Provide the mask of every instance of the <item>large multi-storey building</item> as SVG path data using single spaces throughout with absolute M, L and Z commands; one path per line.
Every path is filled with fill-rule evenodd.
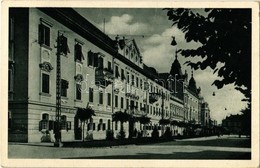
M 113 130 L 116 135 L 119 131 L 119 123 L 112 121 L 112 114 L 118 111 L 126 112 L 136 117 L 145 115 L 152 119 L 146 127 L 147 132 L 146 136 L 150 136 L 153 128 L 159 126 L 159 119 L 174 120 L 178 122 L 184 122 L 194 121 L 198 124 L 198 97 L 196 85 L 193 75 L 187 85 L 187 74 L 182 74 L 176 55 L 172 69 L 177 69 L 179 75 L 175 75 L 175 70 L 171 71 L 167 78 L 163 78 L 154 68 L 146 66 L 142 60 L 142 56 L 135 41 L 117 37 L 117 43 L 72 9 L 68 8 L 10 8 L 9 13 L 9 95 L 9 123 L 9 141 L 39 142 L 44 140 L 46 133 L 50 134 L 50 139 L 54 141 L 54 122 L 57 116 L 56 108 L 57 102 L 57 76 L 60 75 L 60 94 L 61 98 L 60 125 L 62 141 L 70 141 L 82 138 L 79 133 L 81 126 L 77 113 L 77 109 L 89 106 L 94 110 L 96 115 L 87 124 L 87 131 L 96 139 L 106 139 L 106 130 Z M 134 128 L 139 130 L 144 128 L 137 122 L 132 125 L 124 123 L 126 134 Z M 172 125 L 175 134 L 182 134 L 184 130 L 183 126 Z M 57 53 L 61 53 L 60 65 L 57 64 Z M 178 78 L 177 82 L 168 83 L 173 77 Z M 56 69 L 60 66 L 60 74 Z

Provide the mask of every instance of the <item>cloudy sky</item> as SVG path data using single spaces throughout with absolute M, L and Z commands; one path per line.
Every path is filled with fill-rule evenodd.
M 118 8 L 115 9 L 111 8 L 91 8 L 79 9 L 75 9 L 93 24 L 112 38 L 113 38 L 117 35 L 126 37 L 126 39 L 135 39 L 144 59 L 144 63 L 155 68 L 160 72 L 169 72 L 171 65 L 175 58 L 176 47 L 179 49 L 194 48 L 198 47 L 200 45 L 194 42 L 187 43 L 184 38 L 184 34 L 180 30 L 173 26 L 171 21 L 167 19 L 166 11 L 156 8 L 143 9 L 139 8 L 132 9 Z M 211 118 L 217 120 L 219 124 L 224 117 L 231 114 L 237 114 L 242 108 L 246 107 L 246 103 L 240 100 L 244 98 L 241 93 L 235 90 L 233 85 L 228 85 L 219 90 L 214 86 L 211 85 L 218 75 L 213 75 L 213 71 L 209 68 L 203 71 L 197 69 L 194 73 L 194 77 L 197 83 L 197 87 L 201 86 L 203 98 L 209 103 L 211 114 Z M 191 68 L 184 65 L 184 62 L 188 60 L 188 58 L 177 56 L 182 66 L 182 71 L 187 70 L 190 78 Z M 172 38 L 174 35 L 178 45 L 174 47 L 170 45 Z M 200 9 L 197 9 L 198 12 L 204 12 Z M 215 92 L 215 96 L 213 96 L 213 92 Z

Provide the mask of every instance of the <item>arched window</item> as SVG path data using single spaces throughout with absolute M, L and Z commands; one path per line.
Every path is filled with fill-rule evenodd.
M 100 119 L 99 122 L 98 127 L 98 131 L 100 131 L 102 127 L 103 123 L 103 119 Z

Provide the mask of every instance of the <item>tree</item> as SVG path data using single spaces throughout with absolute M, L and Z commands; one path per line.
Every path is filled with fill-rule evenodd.
M 124 132 L 123 123 L 129 121 L 130 117 L 131 117 L 128 113 L 119 111 L 112 114 L 112 121 L 115 122 L 113 121 L 118 122 L 119 120 L 120 124 L 120 133 L 123 133 Z
M 92 116 L 95 116 L 95 112 L 89 105 L 88 103 L 86 107 L 87 108 L 78 108 L 77 111 L 77 117 L 80 119 L 81 123 L 81 128 L 82 126 L 82 122 L 83 124 L 83 128 L 82 132 L 83 142 L 85 138 L 84 136 L 84 133 L 85 123 L 88 123 L 88 120 L 92 118 Z
M 167 15 L 169 20 L 173 21 L 173 24 L 185 34 L 185 38 L 187 42 L 193 41 L 201 44 L 202 45 L 195 49 L 181 49 L 177 51 L 186 57 L 201 57 L 203 61 L 193 62 L 189 60 L 185 63 L 195 69 L 199 69 L 203 70 L 209 67 L 221 78 L 214 81 L 212 85 L 216 85 L 219 90 L 225 85 L 234 83 L 237 89 L 245 95 L 244 101 L 247 101 L 249 105 L 248 107 L 250 110 L 251 94 L 251 9 L 205 9 L 205 13 L 201 14 L 191 9 L 166 9 L 167 11 Z
M 151 118 L 148 117 L 144 115 L 142 115 L 142 116 L 138 118 L 138 119 L 140 123 L 140 127 L 142 123 L 144 126 L 144 135 L 146 135 L 146 124 L 149 124 L 151 122 Z

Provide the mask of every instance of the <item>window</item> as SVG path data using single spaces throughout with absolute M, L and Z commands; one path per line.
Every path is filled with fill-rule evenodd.
M 60 45 L 59 50 L 60 48 L 60 53 L 64 55 L 68 55 L 66 54 L 71 52 L 70 51 L 68 45 L 68 41 L 67 36 L 66 38 L 63 34 L 59 36 L 59 41 Z
M 101 90 L 99 93 L 99 104 L 103 104 L 103 92 Z
M 106 124 L 104 122 L 102 125 L 102 129 L 103 131 L 106 130 Z
M 77 100 L 81 100 L 81 95 L 82 97 L 81 92 L 81 84 L 77 83 L 76 86 L 76 98 Z
M 74 49 L 75 61 L 77 61 L 77 60 L 81 62 L 83 58 L 84 61 L 84 57 L 82 51 L 82 47 L 78 42 L 76 45 L 75 43 Z
M 126 78 L 125 79 L 124 69 L 121 69 L 121 80 L 125 80 Z
M 49 75 L 44 73 L 42 73 L 42 92 L 45 93 L 49 93 Z
M 121 97 L 121 108 L 124 108 L 124 99 L 125 98 Z
M 126 109 L 129 109 L 129 99 L 126 99 Z
M 102 130 L 103 124 L 103 120 L 101 118 L 99 121 L 97 132 L 98 131 Z
M 131 80 L 132 80 L 131 83 L 134 87 L 134 85 L 135 79 L 133 74 Z
M 39 37 L 38 41 L 39 39 L 39 44 L 43 45 L 50 46 L 50 28 L 47 26 L 41 23 L 40 25 L 39 23 Z
M 128 71 L 127 74 L 127 83 L 130 83 L 130 75 Z
M 143 82 L 141 78 L 140 81 L 140 88 L 143 89 Z
M 69 84 L 69 82 L 63 79 L 61 79 L 61 96 L 66 97 L 67 97 L 67 91 Z
M 118 107 L 118 97 L 119 96 L 115 95 L 115 107 Z
M 103 57 L 99 57 L 98 60 L 98 68 L 103 69 Z
M 90 66 L 97 67 L 98 65 L 98 53 L 94 53 L 90 50 L 88 53 L 88 66 Z
M 112 65 L 110 61 L 108 61 L 108 70 L 112 71 Z
M 119 70 L 118 66 L 115 66 L 115 71 L 116 75 L 115 73 L 116 78 L 119 78 L 120 77 Z
M 111 130 L 111 120 L 109 118 L 107 122 L 108 128 L 108 130 Z
M 87 126 L 87 130 L 89 131 L 90 130 L 94 130 L 94 124 L 93 126 L 94 122 L 93 124 L 93 118 L 91 118 L 90 121 Z
M 116 120 L 115 125 L 115 130 L 118 130 L 118 122 Z
M 93 88 L 89 88 L 89 102 L 93 102 L 93 95 L 94 97 L 93 92 Z
M 136 109 L 138 109 L 138 102 L 136 102 Z
M 61 130 L 66 130 L 67 128 L 67 117 L 64 115 L 62 115 L 60 119 L 61 125 Z
M 111 106 L 111 94 L 109 93 L 107 93 L 107 105 L 110 106 Z
M 39 123 L 39 131 L 44 130 L 42 129 L 47 130 L 52 130 L 53 128 L 53 124 L 50 124 L 54 122 L 50 122 L 49 119 L 49 114 L 45 113 L 43 113 L 41 117 L 41 121 Z
M 139 79 L 140 78 L 136 77 L 136 86 L 138 89 L 139 85 Z

